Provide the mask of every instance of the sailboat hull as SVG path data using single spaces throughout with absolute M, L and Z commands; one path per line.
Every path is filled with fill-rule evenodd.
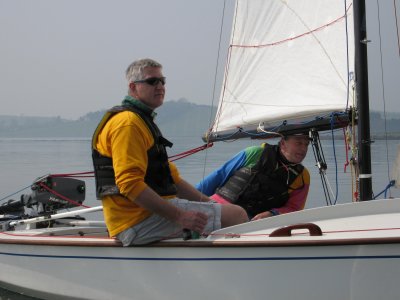
M 148 246 L 123 248 L 115 241 L 102 236 L 90 237 L 44 235 L 46 230 L 34 236 L 21 231 L 0 233 L 0 250 L 1 286 L 15 291 L 44 299 L 218 299 L 380 299 L 398 299 L 400 274 L 400 199 L 340 205 L 309 210 L 262 220 L 219 230 L 204 239 L 185 241 L 175 239 Z M 298 229 L 289 230 L 290 236 L 274 236 L 274 233 L 290 224 L 301 224 Z M 314 234 L 313 227 L 321 228 L 321 234 Z M 85 228 L 76 228 L 77 232 L 83 232 Z

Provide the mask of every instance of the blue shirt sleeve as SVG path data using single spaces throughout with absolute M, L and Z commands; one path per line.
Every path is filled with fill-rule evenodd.
M 237 154 L 218 169 L 211 173 L 195 186 L 199 191 L 208 196 L 215 194 L 216 189 L 224 185 L 234 172 L 244 166 L 246 159 L 246 151 L 244 150 Z

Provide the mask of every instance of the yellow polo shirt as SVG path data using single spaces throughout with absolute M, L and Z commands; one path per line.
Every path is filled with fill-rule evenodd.
M 104 156 L 112 157 L 116 183 L 122 195 L 107 196 L 102 199 L 104 217 L 110 236 L 115 236 L 124 230 L 137 224 L 151 215 L 151 212 L 135 204 L 135 198 L 148 186 L 144 181 L 148 163 L 147 151 L 154 145 L 154 140 L 152 135 L 146 124 L 139 115 L 130 111 L 125 111 L 116 114 L 107 122 L 99 134 L 97 139 L 96 148 L 98 152 Z M 171 174 L 175 183 L 179 183 L 181 180 L 178 170 L 174 164 L 170 163 Z M 166 198 L 172 198 L 175 196 L 163 197 Z

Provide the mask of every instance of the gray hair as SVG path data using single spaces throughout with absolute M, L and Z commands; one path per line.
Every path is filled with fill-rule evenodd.
M 129 65 L 126 71 L 126 78 L 128 82 L 128 84 L 135 81 L 144 79 L 144 69 L 147 67 L 155 67 L 162 68 L 162 65 L 156 61 L 148 58 L 144 58 L 146 59 L 141 59 L 135 61 Z

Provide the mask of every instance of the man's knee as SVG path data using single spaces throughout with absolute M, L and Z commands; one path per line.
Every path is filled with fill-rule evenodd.
M 232 226 L 234 225 L 243 223 L 249 221 L 248 216 L 246 212 L 242 207 L 235 205 L 222 205 L 221 218 L 221 226 L 224 227 Z
M 238 224 L 241 223 L 248 222 L 249 220 L 247 212 L 242 207 L 238 206 L 235 205 L 235 209 L 237 210 L 238 218 L 239 221 Z

